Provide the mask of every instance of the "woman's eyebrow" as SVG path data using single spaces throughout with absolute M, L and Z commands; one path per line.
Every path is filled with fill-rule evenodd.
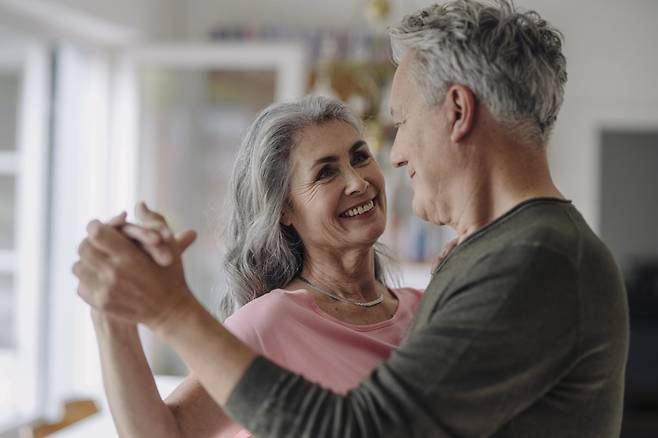
M 317 165 L 329 162 L 335 162 L 339 161 L 339 157 L 335 155 L 326 156 L 315 160 L 312 167 L 318 166 Z M 349 153 L 351 154 L 367 143 L 363 140 L 357 140 L 350 148 Z

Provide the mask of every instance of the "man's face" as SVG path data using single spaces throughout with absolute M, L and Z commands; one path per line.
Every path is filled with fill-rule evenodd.
M 393 120 L 398 130 L 390 155 L 391 164 L 395 167 L 407 166 L 407 170 L 411 180 L 411 186 L 414 192 L 413 205 L 414 213 L 424 220 L 438 224 L 445 224 L 447 220 L 447 196 L 458 159 L 455 149 L 450 140 L 450 124 L 445 112 L 445 102 L 435 105 L 428 105 L 425 98 L 412 73 L 413 52 L 408 51 L 401 60 L 393 79 L 390 103 Z

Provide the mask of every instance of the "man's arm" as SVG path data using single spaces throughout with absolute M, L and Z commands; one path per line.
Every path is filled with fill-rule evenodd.
M 530 245 L 519 246 L 483 257 L 475 263 L 460 284 L 440 293 L 448 296 L 437 305 L 431 289 L 421 303 L 421 313 L 432 307 L 429 317 L 415 328 L 389 360 L 376 369 L 362 385 L 342 398 L 261 359 L 220 324 L 196 301 L 186 285 L 180 260 L 169 267 L 160 267 L 111 227 L 92 221 L 89 232 L 91 242 L 110 257 L 90 260 L 84 256 L 73 267 L 80 281 L 79 294 L 93 306 L 131 321 L 145 323 L 177 351 L 211 396 L 238 422 L 256 434 L 276 437 L 357 436 L 367 437 L 489 435 L 534 403 L 564 376 L 579 355 L 580 307 L 575 269 L 569 258 L 545 248 Z
M 257 436 L 286 437 L 335 437 L 484 436 L 492 434 L 516 415 L 529 407 L 554 386 L 572 365 L 578 354 L 579 340 L 579 300 L 573 265 L 566 257 L 546 249 L 527 246 L 484 257 L 463 283 L 433 314 L 428 324 L 411 334 L 389 360 L 377 368 L 365 382 L 345 396 L 339 396 L 273 364 L 261 357 L 252 362 L 231 393 L 224 409 Z M 427 299 L 421 305 L 433 302 Z

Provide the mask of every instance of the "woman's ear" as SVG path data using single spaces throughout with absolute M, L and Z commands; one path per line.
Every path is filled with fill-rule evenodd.
M 287 226 L 291 226 L 292 224 L 292 213 L 291 206 L 287 205 L 284 210 L 281 217 L 280 222 L 282 225 Z

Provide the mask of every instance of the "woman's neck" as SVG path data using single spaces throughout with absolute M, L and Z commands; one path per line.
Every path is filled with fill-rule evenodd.
M 354 249 L 340 252 L 308 251 L 305 257 L 304 266 L 301 275 L 313 284 L 336 295 L 352 300 L 361 301 L 368 301 L 376 298 L 381 294 L 378 290 L 379 285 L 375 277 L 374 258 L 375 254 L 373 246 L 365 249 Z

